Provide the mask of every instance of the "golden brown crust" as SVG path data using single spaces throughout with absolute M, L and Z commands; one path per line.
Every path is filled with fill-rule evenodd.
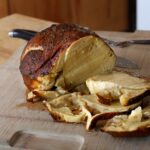
M 150 126 L 149 128 L 143 127 L 138 128 L 137 130 L 133 131 L 124 131 L 116 132 L 110 131 L 106 131 L 101 128 L 100 130 L 104 132 L 108 133 L 113 136 L 116 137 L 137 137 L 146 136 L 150 135 Z
M 37 88 L 38 84 L 37 86 L 38 81 L 36 79 L 32 79 L 28 76 L 23 75 L 23 79 L 25 84 L 28 88 L 30 91 L 31 91 L 36 88 Z

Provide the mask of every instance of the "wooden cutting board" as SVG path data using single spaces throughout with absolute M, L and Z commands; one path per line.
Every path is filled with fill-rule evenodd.
M 109 135 L 100 131 L 95 131 L 87 132 L 83 125 L 78 124 L 74 124 L 62 123 L 54 122 L 50 116 L 47 111 L 35 110 L 29 108 L 22 104 L 26 101 L 25 95 L 26 89 L 24 85 L 18 68 L 19 64 L 19 59 L 22 49 L 21 47 L 10 59 L 9 61 L 0 67 L 0 99 L 1 97 L 0 106 L 0 149 L 4 150 L 7 149 L 26 149 L 49 150 L 107 150 L 111 149 L 116 150 L 148 150 L 150 145 L 150 137 L 132 138 L 116 138 Z

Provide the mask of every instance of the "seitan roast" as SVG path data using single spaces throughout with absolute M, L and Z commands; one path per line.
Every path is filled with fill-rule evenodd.
M 115 64 L 116 58 L 115 54 L 109 46 L 95 33 L 89 30 L 74 24 L 55 24 L 50 27 L 36 34 L 28 43 L 23 52 L 21 57 L 20 70 L 24 80 L 25 85 L 31 90 L 37 89 L 42 90 L 50 90 L 53 86 L 62 87 L 67 89 L 71 89 L 78 85 L 82 83 L 88 78 L 94 75 L 109 72 L 111 72 Z

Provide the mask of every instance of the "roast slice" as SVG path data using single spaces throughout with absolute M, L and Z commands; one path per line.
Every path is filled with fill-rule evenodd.
M 106 124 L 101 129 L 101 130 L 110 134 L 114 136 L 142 136 L 149 135 L 150 133 L 150 105 L 148 106 L 147 106 L 142 110 L 141 106 L 132 111 L 130 115 L 119 115 L 114 117 L 106 122 Z
M 96 76 L 91 78 L 86 81 L 86 84 L 91 94 L 96 94 L 100 97 L 102 97 L 104 102 L 110 102 L 116 100 L 120 100 L 120 103 L 125 106 L 135 102 L 142 97 L 143 97 L 149 94 L 150 88 L 150 82 L 145 80 L 145 79 L 138 78 L 122 72 L 113 71 L 112 73 L 101 75 Z
M 79 93 L 73 93 L 71 94 L 67 94 L 59 97 L 50 101 L 44 101 L 44 105 L 45 104 L 47 108 L 54 120 L 58 121 L 74 123 L 80 123 L 85 121 L 86 117 L 86 115 L 84 111 L 83 113 L 82 106 L 82 105 L 79 99 L 80 95 Z
M 86 125 L 86 129 L 88 130 L 92 128 L 99 119 L 107 119 L 112 117 L 117 114 L 122 114 L 120 113 L 127 112 L 135 108 L 141 104 L 141 102 L 136 103 L 129 106 L 121 106 L 119 102 L 114 102 L 110 104 L 112 105 L 107 105 L 100 103 L 99 98 L 95 95 L 82 95 L 79 93 L 71 93 L 73 94 L 68 94 L 64 95 L 52 100 L 48 101 L 44 101 L 45 104 L 52 117 L 54 118 L 54 120 L 67 122 L 76 123 L 85 123 Z

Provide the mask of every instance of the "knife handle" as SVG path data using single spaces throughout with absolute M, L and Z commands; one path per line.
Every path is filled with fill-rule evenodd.
M 30 39 L 34 37 L 37 33 L 38 32 L 30 30 L 22 29 L 14 29 L 7 34 L 11 37 L 18 38 L 29 41 Z

